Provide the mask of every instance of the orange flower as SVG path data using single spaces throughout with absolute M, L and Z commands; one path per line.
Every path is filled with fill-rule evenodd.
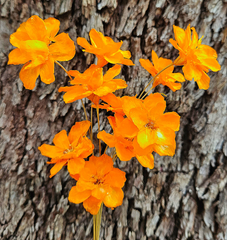
M 91 41 L 91 45 L 89 44 L 85 38 L 78 37 L 77 40 L 78 45 L 83 46 L 81 47 L 86 48 L 83 51 L 91 53 L 96 55 L 98 59 L 98 61 L 97 65 L 101 67 L 102 67 L 108 63 L 108 62 L 114 64 L 119 64 L 117 63 L 128 65 L 134 65 L 132 61 L 128 59 L 131 58 L 131 53 L 128 51 L 124 51 L 120 50 L 120 48 L 123 42 L 122 41 L 117 43 L 116 43 L 109 37 L 105 37 L 101 32 L 97 32 L 95 29 L 91 29 L 91 30 L 89 34 Z
M 79 173 L 84 166 L 85 162 L 84 158 L 88 157 L 93 151 L 94 146 L 89 139 L 85 136 L 90 126 L 90 121 L 83 121 L 81 122 L 77 122 L 71 129 L 68 136 L 65 130 L 62 131 L 55 135 L 53 142 L 56 146 L 47 145 L 49 144 L 44 144 L 38 148 L 41 152 L 41 154 L 50 158 L 51 158 L 50 164 L 56 164 L 51 168 L 50 173 L 51 173 L 50 177 L 52 177 L 58 172 L 59 172 L 64 165 L 67 165 L 70 174 L 75 175 Z
M 39 75 L 41 79 L 44 83 L 49 84 L 55 81 L 54 70 L 54 61 L 67 61 L 73 58 L 75 54 L 75 46 L 73 41 L 69 37 L 67 33 L 62 33 L 56 36 L 56 35 L 59 30 L 60 23 L 57 19 L 51 18 L 44 20 L 35 15 L 28 19 L 25 23 L 22 23 L 15 33 L 11 34 L 10 39 L 11 44 L 17 48 L 12 50 L 9 55 L 9 59 L 8 64 L 24 64 L 20 72 L 20 77 L 26 89 L 33 89 L 35 86 L 35 82 Z
M 59 92 L 66 92 L 63 97 L 65 102 L 68 103 L 87 97 L 96 104 L 98 102 L 93 100 L 94 96 L 98 96 L 98 99 L 103 96 L 107 95 L 107 94 L 115 91 L 118 89 L 126 88 L 127 86 L 126 82 L 121 79 L 112 79 L 120 73 L 121 69 L 120 65 L 116 65 L 111 68 L 106 72 L 103 77 L 103 68 L 98 67 L 97 65 L 93 64 L 82 74 L 78 71 L 72 70 L 68 72 L 70 75 L 76 77 L 70 83 L 75 86 L 63 87 L 59 88 Z
M 100 139 L 106 143 L 110 148 L 115 147 L 117 156 L 118 156 L 120 160 L 125 161 L 129 161 L 132 157 L 136 157 L 141 164 L 142 166 L 151 168 L 151 170 L 154 166 L 154 159 L 152 153 L 153 149 L 154 148 L 150 147 L 146 149 L 142 149 L 138 146 L 136 138 L 137 135 L 139 130 L 138 129 L 130 119 L 126 118 L 125 118 L 120 114 L 116 113 L 114 117 L 108 117 L 109 122 L 113 129 L 113 135 L 109 134 L 104 131 L 99 132 L 97 136 Z
M 184 82 L 185 80 L 182 74 L 180 73 L 172 73 L 174 69 L 174 66 L 170 66 L 165 70 L 158 75 L 154 80 L 152 88 L 156 87 L 157 85 L 162 84 L 167 86 L 173 91 L 179 90 L 181 88 L 181 84 L 180 83 L 176 83 L 176 81 L 180 82 Z M 162 70 L 169 65 L 172 64 L 172 61 L 168 59 L 162 58 L 158 58 L 157 54 L 153 51 L 152 52 L 152 58 L 153 64 L 147 59 L 141 59 L 139 60 L 142 67 L 146 69 L 153 77 Z
M 139 130 L 137 137 L 137 141 L 140 147 L 144 149 L 148 147 L 153 147 L 154 151 L 161 155 L 174 155 L 176 145 L 175 140 L 175 131 L 179 131 L 180 117 L 177 113 L 173 112 L 167 113 L 163 113 L 166 107 L 166 103 L 162 95 L 158 93 L 150 95 L 144 100 L 134 98 L 124 97 L 123 109 L 127 117 L 132 120 Z
M 113 163 L 112 158 L 104 154 L 99 157 L 91 156 L 89 160 L 85 163 L 85 167 L 81 170 L 79 179 L 76 185 L 70 190 L 68 199 L 71 202 L 78 204 L 82 202 L 85 209 L 92 214 L 95 215 L 97 214 L 100 208 L 102 201 L 107 207 L 114 208 L 121 205 L 123 200 L 124 194 L 121 188 L 123 187 L 126 180 L 124 172 L 117 168 L 113 168 Z
M 179 56 L 174 62 L 175 65 L 184 65 L 183 68 L 184 75 L 187 80 L 191 80 L 194 78 L 198 85 L 200 89 L 208 89 L 210 80 L 209 76 L 206 74 L 210 69 L 215 72 L 220 70 L 221 68 L 217 60 L 217 54 L 215 50 L 209 46 L 201 44 L 202 38 L 198 40 L 198 35 L 194 27 L 190 28 L 190 23 L 185 31 L 179 27 L 173 26 L 175 37 L 176 40 L 170 39 L 170 43 L 177 49 L 179 50 Z M 192 30 L 192 37 L 191 34 L 191 28 Z
M 97 105 L 92 105 L 93 108 L 97 108 L 96 107 L 103 109 L 107 109 L 105 110 L 110 111 L 117 113 L 118 113 L 124 116 L 125 115 L 123 111 L 122 104 L 123 104 L 122 102 L 122 98 L 118 97 L 117 97 L 112 93 L 110 93 L 105 96 L 101 97 L 101 101 L 102 100 L 108 104 L 102 104 L 104 103 Z

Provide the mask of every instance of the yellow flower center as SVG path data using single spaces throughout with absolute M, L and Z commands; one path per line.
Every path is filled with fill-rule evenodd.
M 70 145 L 72 144 L 70 144 L 68 149 L 64 150 L 64 152 L 62 153 L 66 154 L 70 152 L 73 152 L 74 150 L 74 148 Z

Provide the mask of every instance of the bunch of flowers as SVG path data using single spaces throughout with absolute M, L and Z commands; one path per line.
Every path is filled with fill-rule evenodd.
M 60 87 L 58 92 L 65 92 L 63 98 L 66 104 L 80 99 L 87 98 L 92 102 L 91 107 L 96 109 L 99 129 L 97 136 L 99 140 L 99 156 L 94 156 L 94 150 L 91 121 L 88 120 L 84 105 L 86 121 L 76 122 L 68 134 L 63 130 L 54 136 L 53 145 L 44 144 L 39 147 L 41 154 L 50 158 L 49 164 L 54 164 L 50 171 L 50 178 L 67 165 L 69 175 L 78 182 L 69 193 L 69 201 L 76 204 L 83 203 L 84 208 L 94 216 L 94 239 L 99 239 L 100 220 L 103 202 L 106 207 L 114 208 L 122 204 L 124 194 L 122 189 L 126 180 L 124 171 L 113 167 L 115 157 L 117 156 L 121 161 L 128 161 L 135 156 L 142 166 L 152 169 L 154 165 L 153 151 L 162 156 L 174 156 L 176 147 L 175 133 L 180 128 L 180 116 L 175 112 L 165 112 L 166 102 L 162 94 L 156 93 L 148 95 L 149 89 L 144 95 L 143 93 L 153 80 L 152 89 L 160 84 L 165 85 L 175 92 L 182 87 L 181 82 L 194 79 L 198 84 L 199 88 L 208 89 L 210 79 L 207 74 L 208 70 L 217 71 L 221 69 L 217 59 L 217 55 L 214 49 L 206 45 L 202 45 L 194 28 L 189 25 L 185 31 L 177 26 L 173 26 L 176 40 L 170 39 L 170 43 L 179 51 L 179 56 L 173 61 L 159 57 L 152 51 L 152 63 L 147 59 L 140 59 L 141 64 L 154 78 L 145 88 L 140 96 L 129 96 L 117 97 L 113 94 L 116 90 L 127 88 L 125 80 L 114 78 L 120 74 L 122 64 L 132 66 L 131 53 L 120 49 L 123 42 L 116 42 L 93 29 L 89 32 L 91 44 L 85 39 L 80 37 L 77 40 L 77 44 L 83 47 L 83 51 L 96 55 L 98 61 L 82 73 L 75 70 L 68 71 L 57 61 L 67 61 L 73 58 L 75 54 L 75 44 L 66 33 L 56 35 L 59 30 L 60 22 L 53 18 L 42 20 L 37 16 L 33 16 L 21 24 L 17 31 L 10 36 L 10 43 L 17 48 L 10 52 L 8 64 L 24 64 L 20 72 L 20 77 L 26 89 L 33 89 L 38 75 L 44 83 L 49 84 L 55 80 L 54 73 L 54 63 L 58 64 L 69 76 L 71 86 Z M 107 117 L 113 130 L 112 134 L 100 131 L 99 108 L 114 112 L 114 116 Z M 110 148 L 115 148 L 116 155 L 111 157 L 105 154 L 101 155 L 101 139 Z M 173 72 L 175 66 L 182 66 L 183 74 Z M 104 67 L 109 63 L 114 65 L 104 72 Z M 90 136 L 86 136 L 89 130 Z

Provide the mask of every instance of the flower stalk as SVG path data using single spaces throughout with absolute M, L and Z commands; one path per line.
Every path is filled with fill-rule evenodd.
M 151 87 L 144 95 L 143 97 L 143 94 L 149 85 L 153 82 L 154 82 L 157 77 L 164 71 L 170 67 L 174 65 L 174 63 L 172 63 L 170 64 L 157 73 L 146 86 L 142 92 L 139 96 L 139 99 L 143 99 L 147 96 L 148 92 L 153 88 Z
M 101 223 L 102 215 L 103 204 L 101 204 L 101 206 L 97 215 L 93 215 L 93 239 L 95 240 L 99 240 L 100 232 Z

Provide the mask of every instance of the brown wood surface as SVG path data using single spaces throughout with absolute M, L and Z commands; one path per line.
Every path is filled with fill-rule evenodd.
M 185 82 L 182 89 L 174 93 L 166 88 L 158 86 L 155 90 L 167 94 L 167 111 L 177 111 L 181 117 L 181 127 L 176 136 L 177 144 L 176 155 L 172 158 L 155 155 L 155 168 L 151 170 L 143 168 L 135 159 L 125 163 L 117 161 L 116 165 L 127 173 L 127 181 L 124 188 L 125 196 L 123 205 L 113 210 L 104 207 L 101 231 L 101 239 L 132 240 L 227 240 L 227 86 L 226 82 L 227 72 L 227 0 L 213 0 L 94 0 L 58 0 L 54 1 L 26 0 L 1 0 L 0 33 L 0 239 L 31 240 L 51 239 L 50 240 L 92 239 L 92 216 L 84 210 L 82 204 L 75 205 L 68 202 L 68 192 L 75 183 L 64 169 L 50 180 L 49 175 L 50 166 L 46 164 L 47 158 L 42 156 L 37 148 L 44 143 L 52 144 L 53 136 L 63 129 L 69 130 L 76 121 L 85 120 L 80 101 L 70 104 L 64 104 L 62 94 L 57 92 L 59 87 L 67 84 L 68 79 L 59 67 L 55 65 L 56 81 L 48 86 L 38 80 L 36 88 L 32 91 L 26 90 L 19 79 L 19 73 L 21 66 L 7 65 L 8 54 L 13 48 L 9 42 L 9 36 L 18 28 L 20 24 L 34 14 L 44 18 L 55 17 L 61 21 L 61 31 L 66 31 L 75 42 L 78 36 L 87 38 L 92 27 L 117 41 L 124 40 L 123 50 L 130 50 L 136 66 L 132 67 L 123 66 L 121 77 L 127 81 L 128 86 L 126 90 L 118 92 L 118 95 L 134 95 L 140 93 L 151 76 L 139 65 L 139 58 L 149 58 L 153 48 L 159 56 L 175 59 L 177 53 L 168 41 L 173 35 L 172 24 L 185 28 L 190 24 L 195 27 L 200 37 L 204 34 L 203 43 L 215 48 L 218 53 L 218 60 L 222 67 L 220 73 L 210 73 L 211 83 L 208 91 L 200 90 L 194 82 Z M 62 64 L 68 69 L 76 69 L 82 71 L 93 62 L 94 58 L 91 54 L 84 55 L 80 47 L 76 45 L 77 51 L 74 59 Z M 102 129 L 109 130 L 105 111 L 101 111 Z M 86 106 L 89 112 L 91 104 L 87 101 Z

